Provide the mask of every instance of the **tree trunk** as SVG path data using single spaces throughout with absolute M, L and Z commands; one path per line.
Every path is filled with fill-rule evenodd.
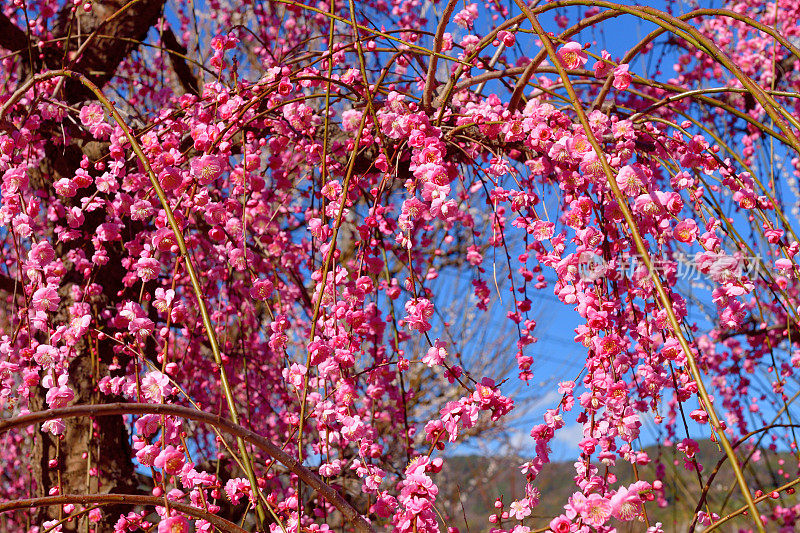
M 79 9 L 73 14 L 71 1 L 65 2 L 53 28 L 53 43 L 68 36 L 67 49 L 44 46 L 41 56 L 24 53 L 29 46 L 26 33 L 0 14 L 0 46 L 13 51 L 21 51 L 26 78 L 43 69 L 65 68 L 82 73 L 101 88 L 115 75 L 120 64 L 136 47 L 136 41 L 142 41 L 161 16 L 164 0 L 146 0 L 135 3 L 117 16 L 113 17 L 129 0 L 95 0 L 91 14 Z M 93 420 L 73 418 L 64 421 L 66 430 L 58 438 L 37 428 L 33 451 L 33 474 L 39 497 L 57 490 L 62 494 L 131 493 L 138 490 L 128 433 L 121 416 Z M 113 373 L 109 367 L 116 364 L 123 371 L 129 361 L 122 355 L 115 354 L 110 339 L 100 341 L 83 339 L 73 350 L 75 355 L 69 365 L 69 383 L 75 394 L 74 404 L 89 404 L 119 400 L 105 396 L 96 389 L 99 378 Z M 53 183 L 63 177 L 73 178 L 84 154 L 93 162 L 104 155 L 102 143 L 81 141 L 76 135 L 76 140 L 66 147 L 52 145 L 47 148 L 48 155 L 39 168 L 31 171 L 31 181 L 37 188 L 52 189 Z M 120 244 L 117 249 L 107 248 L 110 260 L 105 266 L 94 268 L 94 281 L 103 287 L 100 307 L 116 299 L 119 291 L 124 289 L 122 278 L 126 271 L 119 264 L 124 250 Z M 80 247 L 90 258 L 93 252 L 90 237 L 104 217 L 96 212 L 87 214 L 83 227 L 85 238 L 68 243 L 53 243 L 58 257 L 64 257 L 69 248 Z M 86 286 L 86 280 L 74 269 L 68 271 L 59 290 L 62 301 L 56 320 L 66 321 L 72 285 Z M 79 81 L 66 80 L 58 97 L 73 105 L 95 97 Z M 103 521 L 97 525 L 96 531 L 111 531 L 120 514 L 134 510 L 124 506 L 103 506 Z M 35 525 L 64 517 L 63 509 L 54 506 L 40 509 L 31 514 Z M 34 411 L 48 408 L 45 398 L 46 389 L 40 386 L 33 395 L 30 407 Z M 64 525 L 64 531 L 86 531 L 86 515 L 80 519 Z M 73 55 L 95 30 L 106 37 L 95 37 L 79 57 Z M 54 136 L 61 137 L 61 129 L 73 127 L 68 123 L 51 125 Z M 37 43 L 30 43 L 30 49 L 38 52 Z

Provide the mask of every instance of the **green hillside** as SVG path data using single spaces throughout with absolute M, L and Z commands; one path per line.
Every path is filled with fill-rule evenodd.
M 494 511 L 495 498 L 502 495 L 507 510 L 509 503 L 524 496 L 524 477 L 518 468 L 526 459 L 515 457 L 490 458 L 479 456 L 455 456 L 447 459 L 445 467 L 436 480 L 440 488 L 439 511 L 448 518 L 448 524 L 475 533 L 490 529 L 488 518 Z M 694 503 L 717 463 L 725 455 L 713 442 L 701 442 L 696 457 L 697 463 L 706 466 L 700 475 L 703 485 L 699 481 L 697 471 L 684 469 L 684 454 L 672 448 L 652 447 L 645 449 L 651 458 L 660 458 L 664 468 L 663 481 L 667 504 L 660 508 L 656 501 L 648 502 L 645 507 L 650 523 L 661 522 L 666 532 L 686 532 L 694 514 Z M 575 470 L 572 463 L 556 462 L 546 466 L 537 479 L 536 484 L 541 493 L 540 503 L 523 523 L 532 529 L 546 527 L 552 517 L 560 514 L 570 495 L 578 490 L 574 482 Z M 763 450 L 747 463 L 746 471 L 749 479 L 754 481 L 752 487 L 774 488 L 799 476 L 797 460 L 788 453 L 778 453 Z M 725 463 L 720 469 L 710 485 L 708 500 L 711 510 L 723 516 L 745 504 L 739 496 L 732 472 Z M 619 478 L 616 485 L 627 485 L 636 480 L 632 470 L 619 461 L 615 470 Z M 620 533 L 644 531 L 647 526 L 641 522 L 614 522 Z M 721 531 L 738 531 L 740 527 L 747 528 L 749 523 L 746 517 L 739 517 L 721 527 Z M 792 506 L 798 504 L 798 494 L 784 494 L 776 501 L 770 500 L 771 505 Z M 637 467 L 641 479 L 651 481 L 655 478 L 655 466 L 651 465 Z M 771 506 L 765 502 L 759 506 L 767 513 Z M 506 524 L 508 529 L 518 522 L 513 521 Z

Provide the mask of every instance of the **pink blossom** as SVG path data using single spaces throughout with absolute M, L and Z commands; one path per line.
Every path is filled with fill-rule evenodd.
M 562 46 L 557 52 L 557 57 L 563 66 L 568 69 L 576 69 L 582 67 L 588 60 L 587 54 L 583 51 L 583 47 L 578 42 L 571 41 Z
M 510 505 L 510 511 L 509 516 L 511 516 L 518 520 L 521 520 L 530 515 L 532 511 L 531 510 L 529 501 L 525 497 L 524 499 L 512 502 Z
M 138 434 L 145 437 L 155 433 L 158 429 L 160 425 L 160 419 L 159 415 L 150 414 L 144 415 L 138 418 L 135 423 L 135 427 Z
M 155 299 L 153 302 L 154 307 L 161 313 L 165 313 L 167 312 L 175 297 L 175 291 L 172 289 L 168 289 L 166 290 L 161 287 L 155 288 Z
M 128 324 L 128 330 L 133 334 L 138 337 L 144 337 L 152 333 L 154 329 L 154 324 L 149 318 L 143 317 L 138 317 L 131 320 Z
M 92 523 L 99 523 L 102 518 L 102 510 L 99 508 L 95 508 L 91 510 L 90 510 L 88 514 L 89 522 Z
M 536 220 L 529 231 L 535 239 L 539 241 L 548 240 L 552 238 L 554 234 L 555 227 L 555 223 L 540 220 Z
M 48 388 L 46 396 L 46 400 L 50 408 L 60 408 L 65 406 L 74 399 L 75 395 L 72 389 L 66 384 L 69 377 L 65 374 L 61 374 L 58 378 L 57 384 L 54 384 L 50 375 L 46 376 L 42 383 L 44 387 Z
M 58 309 L 60 298 L 54 288 L 49 286 L 39 288 L 35 291 L 32 297 L 32 305 L 34 310 L 39 311 L 54 311 Z
M 617 89 L 621 91 L 627 89 L 631 82 L 632 77 L 629 71 L 629 65 L 625 64 L 619 64 L 614 70 L 614 75 L 613 86 Z
M 433 314 L 433 305 L 428 299 L 414 299 L 407 302 L 405 306 L 407 314 L 405 321 L 410 329 L 425 332 L 431 329 L 429 321 Z
M 2 179 L 2 186 L 6 194 L 11 195 L 15 194 L 21 189 L 27 186 L 29 180 L 27 172 L 23 167 L 12 167 L 4 172 Z
M 159 447 L 151 444 L 152 445 L 146 445 L 144 446 L 136 452 L 136 458 L 142 465 L 147 466 L 153 466 L 156 458 L 160 452 Z
M 422 362 L 431 367 L 442 364 L 445 360 L 447 356 L 446 345 L 444 341 L 437 339 L 434 343 L 434 345 L 428 349 L 426 355 L 422 357 Z
M 585 501 L 580 514 L 587 524 L 597 527 L 602 526 L 612 516 L 612 507 L 609 501 L 605 498 L 596 493 L 590 495 Z
M 457 13 L 453 18 L 454 23 L 466 29 L 471 29 L 474 21 L 478 16 L 478 8 L 477 4 L 471 3 L 466 6 L 466 8 Z
M 307 366 L 296 363 L 293 363 L 287 373 L 288 377 L 288 381 L 294 386 L 299 389 L 303 389 L 305 376 L 307 372 Z
M 572 521 L 564 515 L 560 515 L 551 520 L 549 524 L 550 530 L 554 533 L 570 533 L 572 526 Z
M 154 460 L 153 465 L 157 468 L 163 469 L 166 474 L 175 475 L 180 474 L 185 462 L 185 457 L 184 453 L 176 449 L 172 446 L 168 446 L 163 450 L 162 450 Z
M 180 516 L 172 516 L 159 522 L 158 527 L 158 533 L 189 533 L 190 529 L 189 522 L 184 518 Z
M 775 265 L 778 270 L 784 271 L 788 271 L 793 268 L 793 264 L 791 260 L 786 258 L 782 258 L 775 261 Z
M 626 165 L 621 168 L 618 173 L 616 178 L 616 182 L 620 189 L 628 196 L 635 196 L 645 190 L 647 180 L 645 174 L 639 165 Z
M 601 53 L 601 59 L 597 61 L 594 66 L 594 73 L 597 78 L 602 79 L 606 77 L 609 73 L 611 69 L 611 66 L 608 61 L 611 59 L 611 55 L 604 49 Z
M 631 521 L 641 514 L 641 501 L 637 493 L 630 491 L 622 486 L 611 498 L 610 501 L 613 516 L 618 519 L 624 521 Z
M 265 301 L 268 300 L 273 291 L 274 287 L 272 282 L 267 279 L 261 279 L 254 282 L 250 290 L 250 296 L 254 299 L 261 300 Z
M 693 242 L 697 239 L 698 231 L 697 225 L 695 221 L 691 219 L 685 219 L 678 223 L 674 228 L 673 233 L 676 239 L 685 243 L 689 243 Z
M 151 371 L 142 378 L 141 383 L 142 392 L 145 398 L 151 402 L 156 403 L 162 403 L 164 398 L 172 393 L 172 387 L 168 376 L 158 371 Z
M 158 176 L 158 180 L 163 189 L 168 191 L 176 189 L 183 183 L 183 178 L 179 170 L 173 167 L 166 167 Z
M 28 255 L 28 260 L 38 268 L 43 268 L 52 262 L 55 257 L 55 253 L 51 244 L 47 241 L 41 241 L 32 245 Z
M 205 155 L 193 159 L 190 164 L 192 175 L 197 179 L 199 184 L 203 186 L 208 185 L 222 174 L 223 170 L 223 162 L 219 157 L 211 155 Z
M 135 266 L 137 275 L 143 282 L 147 282 L 157 278 L 160 271 L 160 264 L 158 260 L 148 257 L 142 257 L 137 262 Z
M 240 478 L 234 478 L 229 480 L 228 480 L 225 486 L 225 492 L 230 500 L 234 504 L 238 504 L 243 495 L 250 497 L 250 484 L 248 480 Z
M 63 419 L 53 419 L 42 423 L 42 431 L 50 433 L 53 435 L 60 435 L 64 433 L 66 426 Z
M 98 125 L 105 120 L 105 115 L 102 107 L 96 103 L 91 103 L 82 107 L 79 113 L 79 117 L 83 125 L 87 127 Z

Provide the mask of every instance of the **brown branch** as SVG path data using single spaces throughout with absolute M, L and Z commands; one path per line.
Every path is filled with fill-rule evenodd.
M 0 47 L 4 48 L 12 52 L 17 52 L 28 47 L 28 38 L 25 32 L 23 31 L 0 11 Z
M 787 324 L 779 324 L 777 325 L 762 327 L 752 327 L 748 329 L 743 329 L 731 331 L 726 331 L 719 334 L 717 341 L 721 342 L 730 338 L 741 335 L 748 337 L 756 337 L 776 333 L 781 339 L 788 338 L 790 334 L 796 339 L 800 338 L 800 332 L 795 324 L 790 324 L 787 329 Z
M 425 86 L 423 90 L 422 104 L 425 109 L 429 108 L 431 104 L 434 87 L 436 82 L 435 77 L 438 59 L 437 54 L 441 49 L 444 33 L 453 11 L 457 2 L 456 0 L 449 0 L 447 5 L 437 27 L 433 45 L 433 49 L 427 71 Z
M 185 58 L 188 49 L 178 41 L 172 29 L 168 28 L 163 33 L 162 39 L 164 46 L 168 52 L 175 73 L 181 86 L 185 92 L 195 95 L 199 95 L 199 84 L 197 79 L 188 65 Z
M 373 529 L 369 522 L 363 517 L 339 494 L 314 473 L 270 441 L 258 434 L 219 416 L 181 406 L 158 404 L 115 403 L 96 405 L 79 405 L 30 413 L 0 422 L 0 433 L 59 418 L 90 417 L 98 417 L 130 414 L 140 415 L 147 414 L 170 415 L 210 425 L 251 444 L 282 464 L 335 507 L 353 526 L 355 530 L 361 533 L 373 533 Z
M 164 498 L 144 495 L 116 494 L 96 494 L 78 495 L 74 494 L 22 499 L 0 503 L 0 513 L 22 509 L 38 508 L 47 506 L 67 504 L 80 504 L 85 505 L 114 503 L 118 504 L 164 506 L 165 502 Z M 170 507 L 194 518 L 205 520 L 223 531 L 235 533 L 246 533 L 246 531 L 234 523 L 200 508 L 169 500 Z
M 68 51 L 79 51 L 78 55 L 69 65 L 70 70 L 83 74 L 93 83 L 102 88 L 115 75 L 120 63 L 145 39 L 148 32 L 161 16 L 165 0 L 109 0 L 102 3 L 95 3 L 91 13 L 85 13 L 80 10 L 73 15 L 71 3 L 67 3 L 59 15 L 53 32 L 56 39 L 72 35 L 67 45 Z M 65 98 L 69 103 L 93 98 L 93 94 L 78 81 L 69 79 L 65 81 Z M 75 29 L 81 28 L 81 35 L 75 35 Z M 82 46 L 88 40 L 91 46 Z M 59 68 L 55 65 L 48 65 L 52 68 Z

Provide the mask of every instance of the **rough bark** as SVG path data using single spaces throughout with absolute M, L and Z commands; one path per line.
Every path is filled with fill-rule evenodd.
M 123 60 L 136 48 L 136 41 L 142 41 L 161 16 L 164 0 L 143 0 L 135 3 L 124 0 L 95 1 L 92 13 L 71 10 L 72 2 L 64 2 L 53 28 L 53 42 L 66 42 L 67 51 L 48 45 L 43 48 L 43 59 L 35 56 L 33 65 L 25 51 L 28 46 L 28 35 L 0 14 L 0 47 L 20 53 L 20 63 L 27 76 L 45 69 L 67 68 L 82 73 L 101 88 L 113 78 Z M 46 496 L 59 485 L 62 494 L 134 493 L 138 485 L 133 466 L 128 432 L 121 416 L 65 420 L 66 429 L 60 439 L 38 430 L 34 441 L 33 473 L 39 496 Z M 75 393 L 74 404 L 88 404 L 118 400 L 105 397 L 97 391 L 97 380 L 112 372 L 109 367 L 114 363 L 123 369 L 128 362 L 123 355 L 115 354 L 111 341 L 81 341 L 74 349 L 75 356 L 69 367 L 70 384 Z M 31 184 L 47 190 L 59 178 L 73 176 L 84 154 L 94 161 L 103 155 L 105 147 L 96 142 L 83 142 L 77 134 L 68 146 L 49 145 L 47 156 L 38 169 L 32 169 Z M 123 250 L 121 245 L 116 249 L 109 248 L 110 262 L 96 271 L 94 281 L 104 289 L 96 310 L 116 299 L 118 291 L 123 290 L 122 278 L 124 271 L 120 265 Z M 55 245 L 58 256 L 63 257 L 70 247 L 82 247 L 90 258 L 93 252 L 89 238 L 102 220 L 101 213 L 87 213 L 84 229 L 87 238 L 67 244 Z M 63 302 L 56 319 L 68 321 L 67 308 L 70 304 L 70 287 L 75 284 L 85 286 L 86 280 L 78 273 L 71 269 L 59 290 Z M 70 103 L 92 99 L 93 95 L 76 81 L 66 80 L 59 97 Z M 103 507 L 104 519 L 97 527 L 97 531 L 110 531 L 121 513 L 131 512 L 130 506 L 111 505 Z M 64 517 L 60 505 L 40 508 L 33 516 L 34 524 Z M 31 410 L 46 409 L 45 389 L 39 387 L 32 401 Z M 64 524 L 64 531 L 85 531 L 85 519 Z M 49 124 L 55 136 L 61 138 L 61 128 L 69 128 L 70 124 Z M 9 291 L 18 290 L 11 279 L 0 288 Z M 78 55 L 74 55 L 88 39 L 93 39 Z M 60 459 L 57 466 L 51 468 L 49 464 L 58 455 Z
M 4 48 L 10 51 L 15 52 L 19 51 L 27 47 L 28 39 L 26 34 L 19 28 L 7 17 L 0 11 L 0 47 Z
M 161 16 L 165 0 L 144 0 L 137 2 L 131 2 L 127 0 L 105 0 L 93 3 L 93 10 L 88 14 L 79 9 L 74 15 L 69 8 L 70 2 L 61 10 L 54 28 L 54 34 L 59 37 L 68 37 L 68 54 L 78 51 L 86 39 L 92 38 L 91 44 L 83 49 L 82 53 L 64 66 L 83 74 L 98 87 L 102 87 L 115 75 L 120 64 L 137 46 L 137 42 L 144 41 L 147 34 Z M 70 103 L 92 98 L 92 94 L 76 80 L 70 80 L 65 83 L 63 98 Z

